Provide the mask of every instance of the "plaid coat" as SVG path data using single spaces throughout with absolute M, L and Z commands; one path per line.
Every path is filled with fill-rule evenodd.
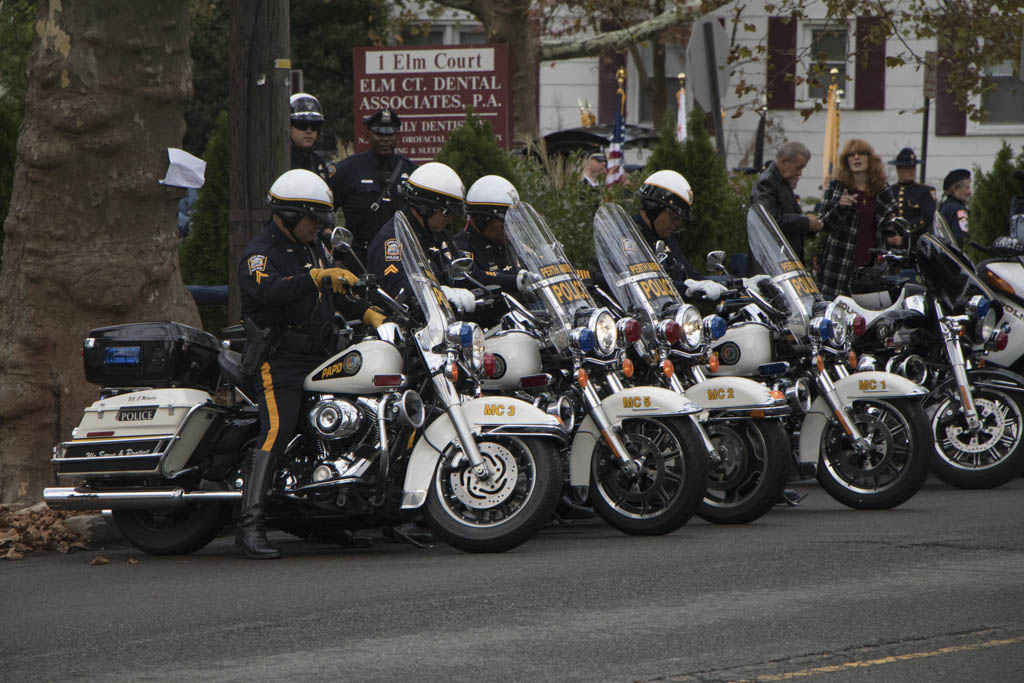
M 816 277 L 819 288 L 827 300 L 841 294 L 849 294 L 849 284 L 853 274 L 853 266 L 859 223 L 855 205 L 843 206 L 838 202 L 847 186 L 834 179 L 826 190 L 821 204 L 819 217 L 823 225 L 822 230 L 824 240 L 818 253 L 819 261 Z M 875 228 L 877 243 L 883 243 L 878 229 L 896 212 L 896 199 L 890 188 L 886 186 L 876 197 Z

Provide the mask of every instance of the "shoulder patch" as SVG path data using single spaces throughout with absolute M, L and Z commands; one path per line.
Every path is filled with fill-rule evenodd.
M 250 275 L 256 272 L 261 272 L 265 271 L 267 259 L 265 255 L 253 255 L 248 258 L 247 264 Z
M 385 261 L 401 261 L 401 246 L 398 240 L 394 238 L 385 241 L 384 248 L 384 257 Z

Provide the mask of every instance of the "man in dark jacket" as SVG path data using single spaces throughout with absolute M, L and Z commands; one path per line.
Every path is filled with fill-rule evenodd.
M 914 151 L 910 147 L 901 149 L 895 159 L 888 162 L 896 167 L 898 182 L 890 187 L 897 199 L 896 215 L 906 219 L 910 224 L 912 232 L 930 229 L 936 207 L 936 188 L 915 182 L 916 166 L 919 162 Z
M 276 341 L 268 356 L 259 359 L 258 374 L 254 382 L 261 430 L 244 470 L 244 487 L 236 543 L 250 558 L 275 559 L 281 554 L 268 543 L 264 526 L 265 500 L 272 481 L 276 458 L 283 452 L 295 432 L 301 407 L 303 378 L 331 354 L 338 352 L 340 343 L 334 321 L 335 311 L 341 311 L 348 318 L 359 318 L 376 328 L 385 317 L 374 309 L 341 296 L 358 279 L 348 270 L 329 267 L 317 238 L 324 225 L 334 223 L 333 202 L 327 185 L 318 175 L 303 169 L 293 169 L 280 176 L 272 185 L 267 198 L 273 217 L 248 244 L 238 267 L 241 308 L 248 329 L 272 330 Z M 247 347 L 256 339 L 247 339 Z
M 962 249 L 968 232 L 968 208 L 967 204 L 971 195 L 971 173 L 966 169 L 955 169 L 947 174 L 943 183 L 944 198 L 939 210 L 956 241 L 955 245 L 958 249 Z
M 323 124 L 324 118 L 321 106 L 317 98 L 307 93 L 296 93 L 290 97 L 291 143 L 291 169 L 305 169 L 317 174 L 325 181 L 329 181 L 332 171 L 319 153 L 314 149 L 318 139 L 319 131 Z
M 816 233 L 821 230 L 822 224 L 815 214 L 804 214 L 795 195 L 794 190 L 810 157 L 810 152 L 806 146 L 798 142 L 787 142 L 778 149 L 775 159 L 758 178 L 752 192 L 751 203 L 759 203 L 763 205 L 779 225 L 784 235 L 799 258 L 804 261 L 804 240 L 807 235 Z
M 330 181 L 336 208 L 342 208 L 346 227 L 354 234 L 353 251 L 365 264 L 369 244 L 381 229 L 402 206 L 401 187 L 416 167 L 414 162 L 396 152 L 401 124 L 400 117 L 392 110 L 386 107 L 365 119 L 370 145 L 370 151 L 348 157 L 336 165 L 336 170 Z

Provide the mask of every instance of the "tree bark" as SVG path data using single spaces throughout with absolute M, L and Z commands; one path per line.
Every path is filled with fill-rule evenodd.
M 24 122 L 20 136 L 10 212 L 4 226 L 6 234 L 0 278 L 0 493 L 0 503 L 38 500 L 42 488 L 52 481 L 51 454 L 55 444 L 70 437 L 84 407 L 96 398 L 96 388 L 84 382 L 81 344 L 91 328 L 127 322 L 171 319 L 198 326 L 198 312 L 181 281 L 177 254 L 176 205 L 183 191 L 158 184 L 168 166 L 166 147 L 180 147 L 184 130 L 184 106 L 191 93 L 191 66 L 188 54 L 188 0 L 102 0 L 67 2 L 40 1 L 34 43 L 29 62 Z

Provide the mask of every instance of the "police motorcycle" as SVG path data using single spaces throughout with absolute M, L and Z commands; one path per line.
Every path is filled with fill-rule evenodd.
M 304 380 L 305 397 L 298 432 L 277 464 L 269 500 L 267 524 L 303 536 L 314 528 L 326 533 L 397 524 L 421 512 L 437 535 L 457 549 L 473 552 L 500 552 L 521 545 L 548 522 L 561 488 L 558 452 L 568 437 L 557 420 L 528 404 L 508 398 L 464 400 L 462 393 L 476 381 L 484 356 L 480 328 L 457 322 L 407 224 L 399 222 L 398 231 L 420 313 L 411 313 L 392 299 L 394 317 L 409 325 L 407 338 L 393 325 L 344 348 L 312 371 Z M 43 499 L 54 509 L 111 509 L 114 521 L 129 543 L 152 554 L 188 554 L 207 545 L 231 518 L 231 506 L 242 497 L 241 463 L 258 431 L 258 412 L 248 397 L 254 396 L 237 352 L 221 348 L 213 335 L 175 323 L 142 323 L 94 330 L 84 344 L 87 379 L 103 385 L 100 398 L 87 409 L 71 440 L 57 446 L 53 462 L 58 477 L 80 479 L 76 486 L 46 488 Z M 238 399 L 227 405 L 214 399 L 221 374 Z
M 1024 352 L 1024 329 L 1014 330 L 1014 304 L 1000 284 L 1007 282 L 997 274 L 1002 266 L 981 264 L 977 270 L 965 255 L 958 250 L 943 217 L 936 212 L 932 233 L 912 236 L 898 223 L 907 240 L 913 236 L 913 248 L 879 250 L 879 260 L 902 268 L 915 267 L 920 284 L 902 281 L 877 290 L 868 278 L 851 297 L 837 297 L 836 302 L 866 318 L 866 332 L 853 343 L 862 367 L 884 367 L 924 385 L 930 392 L 924 404 L 934 438 L 929 468 L 947 484 L 963 488 L 990 488 L 1003 484 L 1024 471 L 1024 377 L 997 365 L 1012 367 Z M 1009 344 L 1017 334 L 1016 346 Z
M 666 387 L 705 407 L 710 416 L 705 428 L 714 448 L 710 455 L 707 491 L 696 513 L 705 520 L 718 523 L 748 523 L 765 515 L 781 498 L 790 470 L 789 436 L 782 418 L 793 411 L 783 394 L 749 378 L 709 376 L 704 371 L 710 339 L 725 333 L 725 320 L 715 315 L 702 319 L 696 307 L 685 303 L 626 211 L 618 204 L 611 203 L 600 206 L 594 218 L 595 252 L 618 311 L 641 322 L 642 338 L 633 344 L 631 357 L 638 361 L 634 376 L 638 384 L 651 384 Z
M 608 310 L 597 306 L 541 216 L 529 204 L 517 203 L 505 215 L 505 233 L 513 256 L 527 275 L 516 298 L 503 294 L 511 310 L 504 318 L 503 329 L 497 330 L 486 340 L 487 350 L 495 359 L 496 371 L 481 383 L 484 391 L 530 397 L 538 406 L 560 417 L 572 434 L 568 465 L 568 482 L 577 501 L 589 500 L 598 515 L 616 529 L 632 535 L 658 535 L 675 531 L 692 517 L 705 493 L 709 441 L 698 420 L 703 407 L 672 390 L 653 386 L 624 387 L 619 374 L 624 358 L 619 335 L 636 342 L 640 326 L 632 319 L 616 320 Z
M 826 302 L 772 218 L 762 206 L 756 204 L 748 211 L 747 224 L 750 252 L 766 274 L 743 281 L 750 303 L 743 300 L 723 302 L 723 312 L 731 310 L 729 328 L 715 344 L 720 375 L 758 376 L 792 397 L 802 410 L 789 418 L 790 433 L 796 435 L 796 467 L 801 476 L 814 473 L 822 487 L 837 501 L 856 509 L 889 509 L 904 503 L 920 489 L 926 477 L 931 435 L 921 401 L 928 391 L 909 379 L 893 373 L 870 370 L 851 374 L 850 340 L 864 324 L 840 302 Z

